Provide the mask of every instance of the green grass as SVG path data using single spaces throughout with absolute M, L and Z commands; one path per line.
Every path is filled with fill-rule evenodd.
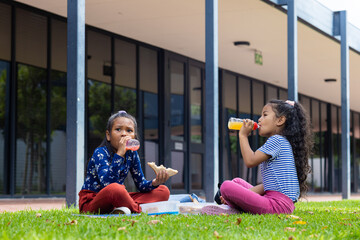
M 174 215 L 150 216 L 143 214 L 139 216 L 129 217 L 90 218 L 81 216 L 76 216 L 72 214 L 78 214 L 78 210 L 74 208 L 57 210 L 6 212 L 0 214 L 0 239 L 157 239 L 234 239 L 360 239 L 360 200 L 345 200 L 344 201 L 322 202 L 300 202 L 296 204 L 296 209 L 292 215 L 255 215 L 245 214 L 225 216 L 185 215 Z

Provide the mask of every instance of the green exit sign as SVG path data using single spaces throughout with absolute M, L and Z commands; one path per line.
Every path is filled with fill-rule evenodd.
M 255 63 L 259 65 L 263 65 L 263 60 L 262 53 L 259 51 L 255 51 Z

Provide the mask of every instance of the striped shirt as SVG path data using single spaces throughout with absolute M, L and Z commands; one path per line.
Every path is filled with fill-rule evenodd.
M 82 189 L 98 192 L 109 184 L 114 183 L 124 184 L 124 182 L 130 170 L 135 184 L 137 188 L 140 192 L 147 192 L 157 188 L 152 186 L 152 181 L 148 181 L 146 180 L 142 171 L 139 156 L 137 151 L 127 151 L 124 158 L 114 153 L 112 158 L 106 146 L 100 147 L 95 150 L 88 164 L 86 177 Z
M 296 168 L 293 155 L 292 148 L 289 142 L 285 137 L 278 135 L 273 135 L 267 140 L 263 146 L 258 149 L 260 151 L 266 154 L 271 156 L 269 159 L 261 163 L 261 173 L 263 181 L 265 191 L 270 190 L 277 191 L 282 193 L 289 197 L 292 201 L 296 202 L 299 196 L 300 191 Z

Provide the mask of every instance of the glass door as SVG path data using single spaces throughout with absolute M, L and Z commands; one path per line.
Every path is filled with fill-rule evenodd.
M 204 113 L 203 108 L 204 100 L 204 96 L 203 92 L 204 86 L 204 77 L 205 73 L 203 64 L 193 61 L 189 61 L 189 72 L 188 70 L 189 86 L 189 142 L 189 188 L 191 193 L 195 193 L 201 196 L 205 195 L 204 190 L 204 148 L 205 150 L 204 141 L 203 115 Z
M 164 165 L 178 170 L 178 173 L 170 179 L 169 183 L 172 193 L 200 193 L 203 188 L 203 126 L 203 111 L 202 109 L 203 97 L 202 91 L 204 70 L 198 63 L 191 61 L 186 58 L 173 54 L 167 53 L 165 56 L 164 108 L 165 129 L 164 131 Z
M 180 59 L 170 58 L 168 59 L 169 69 L 170 93 L 170 107 L 169 111 L 170 115 L 170 129 L 171 151 L 170 158 L 171 156 L 171 166 L 179 171 L 179 173 L 171 178 L 171 190 L 186 191 L 187 187 L 188 169 L 186 160 L 187 154 L 187 146 L 186 142 L 187 136 L 186 132 L 187 128 L 186 120 L 186 106 L 185 102 L 186 98 L 185 91 L 186 67 L 186 63 Z

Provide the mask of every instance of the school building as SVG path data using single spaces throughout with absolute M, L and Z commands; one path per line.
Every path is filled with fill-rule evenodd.
M 106 1 L 86 0 L 84 10 L 69 9 L 70 0 L 20 0 L 16 1 L 0 0 L 0 198 L 37 197 L 65 197 L 70 181 L 67 148 L 75 146 L 76 153 L 84 156 L 80 167 L 75 165 L 81 179 L 87 160 L 105 136 L 105 125 L 110 114 L 119 110 L 125 110 L 137 118 L 141 145 L 139 152 L 146 178 L 151 179 L 156 176 L 146 162 L 155 162 L 180 171 L 167 182 L 172 193 L 195 193 L 201 196 L 214 192 L 206 188 L 224 180 L 241 177 L 254 184 L 261 181 L 259 168 L 248 169 L 243 162 L 238 142 L 237 132 L 228 130 L 227 122 L 230 117 L 250 118 L 256 121 L 260 118 L 263 105 L 270 99 L 293 99 L 295 94 L 311 116 L 315 145 L 314 152 L 309 160 L 313 169 L 307 181 L 311 192 L 343 192 L 344 175 L 344 137 L 348 137 L 350 192 L 359 192 L 360 135 L 360 30 L 346 21 L 346 12 L 333 12 L 314 0 L 223 0 L 215 2 L 215 34 L 209 37 L 206 29 L 208 25 L 206 5 L 215 1 L 186 0 L 182 1 L 154 0 L 138 1 L 110 0 Z M 69 81 L 68 68 L 84 66 L 80 71 L 84 84 L 84 108 L 76 110 L 84 115 L 84 122 L 79 125 L 84 136 L 83 149 L 67 135 L 74 133 L 66 125 L 77 116 L 66 116 L 78 100 L 71 99 L 74 82 Z M 83 65 L 77 65 L 80 60 L 69 59 L 68 47 L 74 42 L 68 42 L 69 31 L 79 31 L 67 18 L 69 11 L 85 17 L 84 44 L 77 45 L 83 48 Z M 207 53 L 216 53 L 210 58 L 218 67 L 218 75 L 205 80 Z M 255 132 L 249 139 L 254 150 L 266 140 Z M 215 39 L 216 50 L 205 50 L 208 39 Z M 215 93 L 206 93 L 206 82 L 215 83 Z M 135 190 L 130 174 L 126 182 L 128 190 Z M 215 99 L 215 111 L 205 103 Z M 210 149 L 207 141 L 218 144 L 218 148 Z M 215 121 L 215 133 L 207 122 Z M 342 134 L 344 125 L 349 127 L 349 132 Z M 348 116 L 343 114 L 345 106 L 349 107 Z M 298 17 L 293 26 L 290 16 Z M 215 160 L 209 159 L 208 155 L 215 156 Z M 75 88 L 75 94 L 83 91 Z M 218 170 L 215 174 L 210 167 Z

